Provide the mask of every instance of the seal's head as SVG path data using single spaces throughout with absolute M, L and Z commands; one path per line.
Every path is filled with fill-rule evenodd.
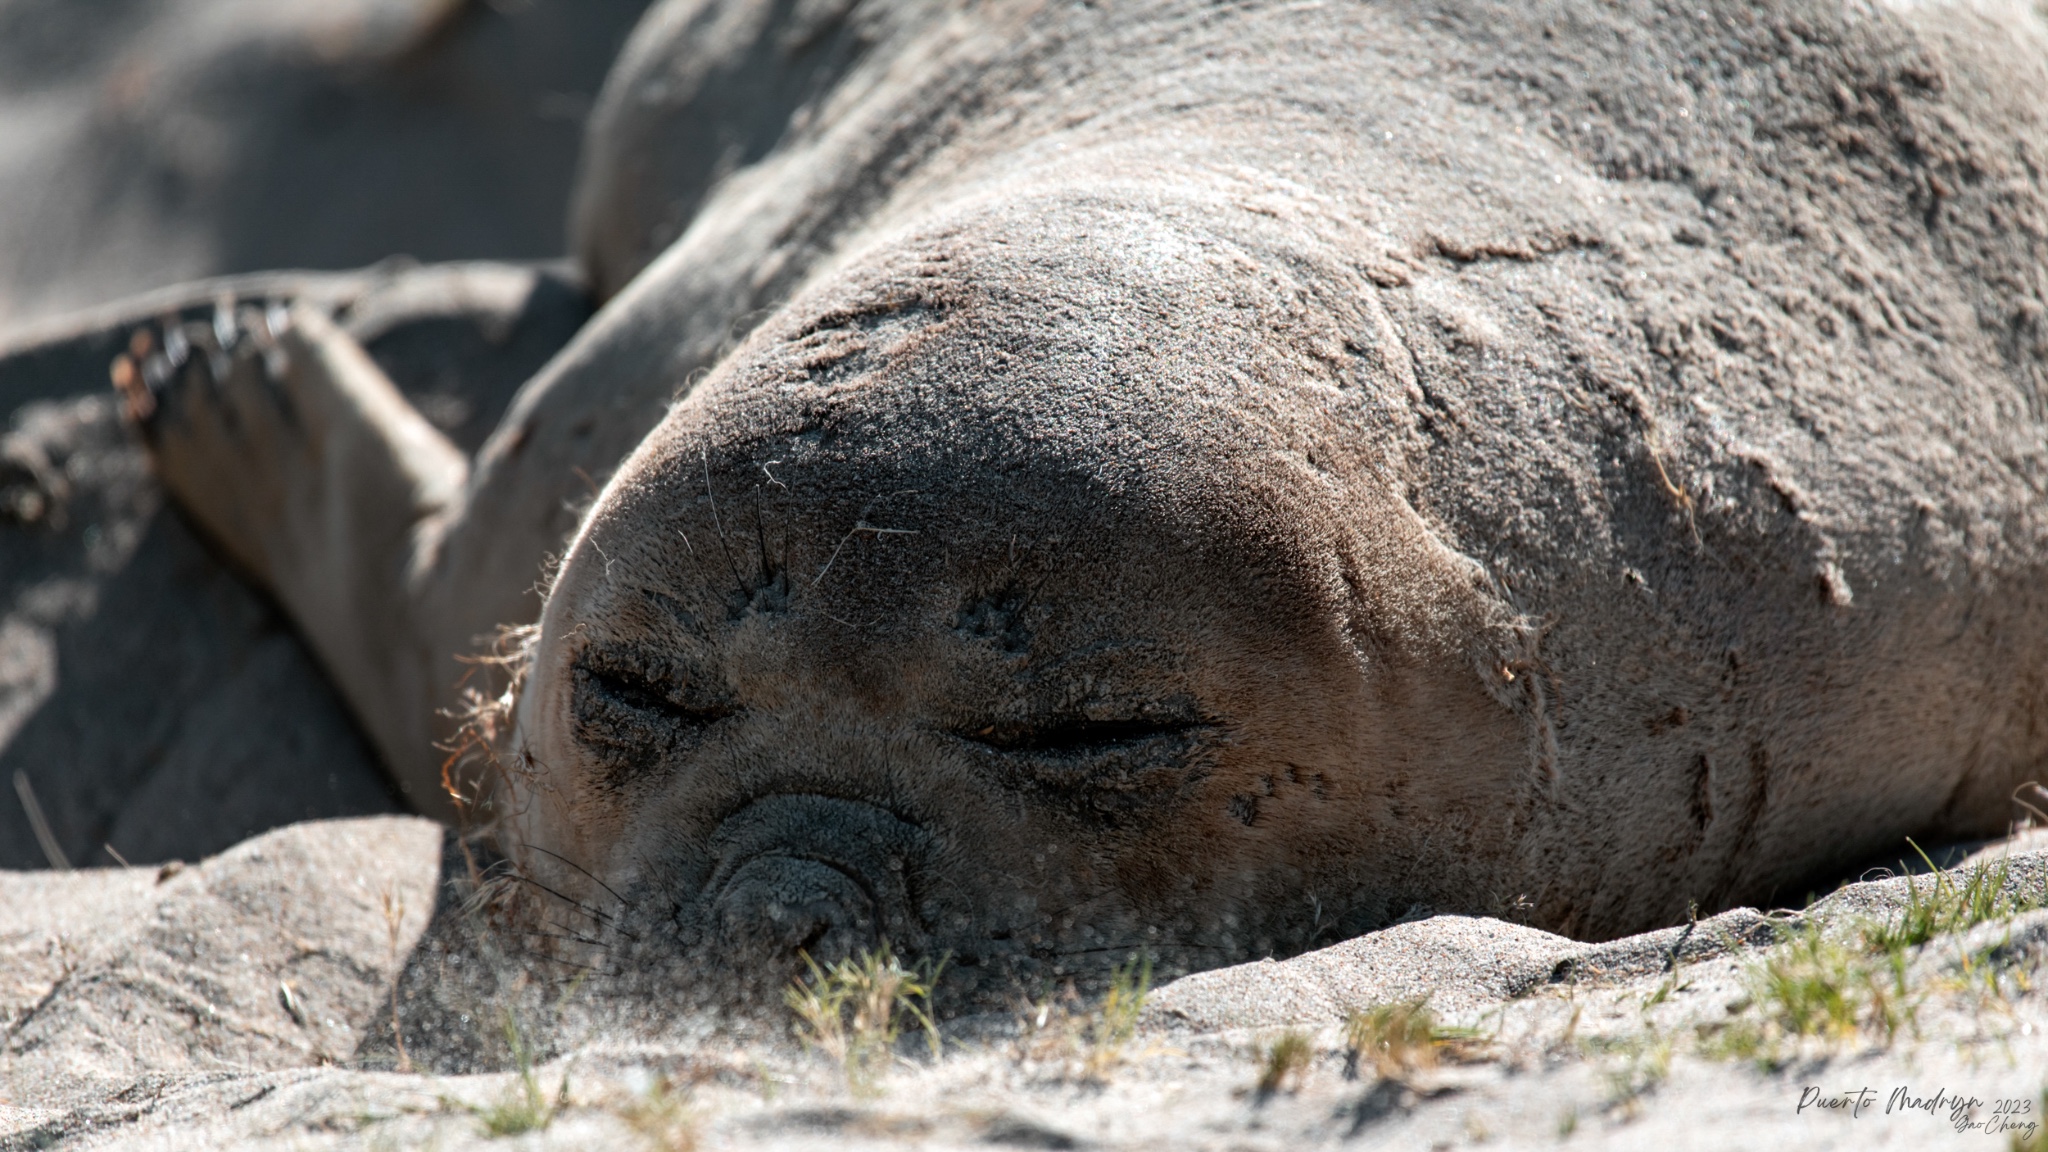
M 1003 982 L 1106 967 L 1140 951 L 1184 970 L 1302 950 L 1431 906 L 1512 887 L 1503 850 L 1517 815 L 1502 769 L 1526 765 L 1527 731 L 1484 686 L 1487 601 L 1466 564 L 1439 546 L 1339 411 L 1371 403 L 1314 378 L 1262 324 L 1262 284 L 1218 292 L 1189 236 L 1152 219 L 1102 243 L 996 243 L 951 231 L 926 236 L 790 305 L 681 402 L 602 493 L 553 586 L 517 718 L 523 779 L 518 833 L 617 892 L 649 939 L 758 972 L 888 944 Z

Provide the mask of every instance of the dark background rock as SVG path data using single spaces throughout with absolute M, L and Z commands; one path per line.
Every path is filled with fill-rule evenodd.
M 169 284 L 230 272 L 275 268 L 348 268 L 404 253 L 421 260 L 549 258 L 564 253 L 568 195 L 588 106 L 646 0 L 95 0 L 0 0 L 0 258 L 0 334 L 34 320 Z
M 416 260 L 532 260 L 559 255 L 583 116 L 645 0 L 151 0 L 0 0 L 0 869 L 47 866 L 15 781 L 18 772 L 39 802 L 59 851 L 72 865 L 113 864 L 105 844 L 135 863 L 204 856 L 271 827 L 301 819 L 389 812 L 402 807 L 345 709 L 279 609 L 223 565 L 161 495 L 107 388 L 107 366 L 135 323 L 171 310 L 204 314 L 217 292 L 311 298 L 334 310 L 423 411 L 466 450 L 477 448 L 520 383 L 575 331 L 590 310 L 573 275 L 540 265 L 419 266 Z M 163 286 L 263 268 L 343 268 L 375 264 L 360 274 L 265 274 L 153 292 Z

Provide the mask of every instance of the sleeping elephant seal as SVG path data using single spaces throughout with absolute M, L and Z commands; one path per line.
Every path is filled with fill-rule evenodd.
M 474 461 L 445 444 L 317 309 L 223 309 L 118 365 L 174 493 L 294 614 L 418 803 L 433 804 L 460 653 L 497 624 L 534 621 L 491 805 L 529 874 L 592 910 L 577 936 L 762 972 L 883 942 L 1007 979 L 1086 971 L 1143 950 L 1180 969 L 1294 952 L 1432 909 L 1513 915 L 1576 936 L 1613 936 L 1773 892 L 1912 835 L 1996 833 L 2013 790 L 2048 758 L 2048 310 L 2048 28 L 2029 4 L 1475 3 L 785 4 L 676 0 L 650 13 L 610 80 L 591 127 L 575 222 L 584 268 L 609 303 L 522 393 Z M 540 603 L 533 575 L 569 539 Z

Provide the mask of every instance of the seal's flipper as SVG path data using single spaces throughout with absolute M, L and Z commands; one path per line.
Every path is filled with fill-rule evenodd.
M 446 804 L 426 782 L 434 776 L 431 723 L 442 696 L 429 681 L 423 631 L 415 622 L 408 582 L 416 533 L 458 501 L 468 474 L 467 458 L 411 406 L 362 348 L 317 308 L 223 301 L 209 324 L 175 321 L 138 330 L 128 352 L 114 362 L 113 377 L 153 449 L 160 478 L 181 505 L 233 559 L 278 597 L 308 638 L 415 803 L 431 811 Z
M 213 402 L 212 394 L 188 395 L 194 386 L 217 390 L 241 372 L 273 373 L 269 358 L 289 355 L 280 336 L 292 312 L 315 311 L 332 318 L 341 349 L 356 344 L 371 362 L 343 376 L 380 376 L 457 448 L 474 451 L 516 393 L 581 326 L 591 310 L 576 274 L 562 266 L 477 262 L 425 265 L 396 260 L 353 272 L 262 272 L 172 286 L 51 322 L 0 343 L 0 410 L 69 394 L 112 373 L 123 410 L 151 446 L 185 417 L 185 404 Z M 506 560 L 504 531 L 454 532 L 456 540 L 481 537 L 490 554 L 444 572 L 446 542 L 463 519 L 451 515 L 422 521 L 404 560 L 377 571 L 393 602 L 407 606 L 340 631 L 344 641 L 388 646 L 384 659 L 407 667 L 388 679 L 404 686 L 368 693 L 346 686 L 351 708 L 416 808 L 451 815 L 440 780 L 444 745 L 457 731 L 447 714 L 462 707 L 467 658 L 488 644 L 495 629 L 531 620 L 542 555 L 559 544 L 561 528 L 510 542 L 513 558 Z M 176 484 L 171 492 L 188 516 L 228 548 L 231 557 L 307 625 L 302 606 L 273 582 L 267 561 L 232 551 L 239 529 L 211 522 Z M 260 422 L 219 447 L 215 471 L 253 477 L 262 471 L 255 456 L 274 447 L 258 433 Z M 306 625 L 306 637 L 339 683 L 347 654 L 328 651 L 329 638 Z M 285 414 L 293 402 L 281 384 L 272 384 L 271 402 Z M 232 499 L 252 499 L 264 489 L 253 483 Z M 564 467 L 561 475 L 577 489 L 585 483 Z

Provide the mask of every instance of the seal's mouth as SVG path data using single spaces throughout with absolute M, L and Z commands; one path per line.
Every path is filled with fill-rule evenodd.
M 905 951 L 918 951 L 927 932 L 917 911 L 915 881 L 931 852 L 931 834 L 874 805 L 815 795 L 775 795 L 754 801 L 721 823 L 710 844 L 716 864 L 702 895 L 710 928 L 734 953 L 769 960 L 802 954 L 824 965 L 888 944 Z

